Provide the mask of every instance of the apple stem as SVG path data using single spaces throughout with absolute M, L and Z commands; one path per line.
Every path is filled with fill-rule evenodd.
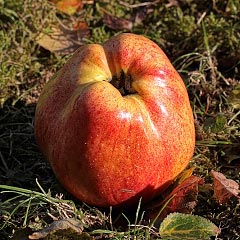
M 115 76 L 113 76 L 112 80 L 110 82 L 114 87 L 118 89 L 122 96 L 124 96 L 137 93 L 137 91 L 132 87 L 133 79 L 131 75 L 127 74 L 125 74 L 122 70 L 119 77 Z

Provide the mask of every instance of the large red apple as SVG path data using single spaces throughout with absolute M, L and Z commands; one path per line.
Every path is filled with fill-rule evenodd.
M 142 36 L 125 33 L 112 38 L 101 45 L 91 44 L 79 48 L 60 71 L 45 85 L 37 105 L 35 119 L 35 132 L 37 141 L 42 151 L 50 163 L 57 177 L 63 186 L 77 198 L 89 204 L 106 207 L 137 203 L 141 196 L 145 202 L 161 193 L 188 164 L 192 156 L 195 144 L 195 134 L 193 117 L 186 88 L 181 78 L 157 44 Z

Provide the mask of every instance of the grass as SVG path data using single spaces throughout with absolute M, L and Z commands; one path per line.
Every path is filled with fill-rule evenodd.
M 84 9 L 73 16 L 69 17 L 57 11 L 52 4 L 46 1 L 22 0 L 18 1 L 2 0 L 0 4 L 0 87 L 0 184 L 4 185 L 0 197 L 0 231 L 1 239 L 9 239 L 17 232 L 28 227 L 38 230 L 57 219 L 74 218 L 81 220 L 87 233 L 95 238 L 128 239 L 142 239 L 159 238 L 158 229 L 148 222 L 144 222 L 140 204 L 130 215 L 125 212 L 119 212 L 113 209 L 104 210 L 90 207 L 75 199 L 66 192 L 56 180 L 51 169 L 40 152 L 35 142 L 33 130 L 35 105 L 43 85 L 64 63 L 71 53 L 65 54 L 59 54 L 48 51 L 38 44 L 37 38 L 41 32 L 50 30 L 52 25 L 60 20 L 64 24 L 68 21 L 86 21 L 90 34 L 80 39 L 82 44 L 94 42 L 99 43 L 120 32 L 127 31 L 123 29 L 114 30 L 103 20 L 104 12 L 120 18 L 130 19 L 133 23 L 132 32 L 145 35 L 156 42 L 166 53 L 176 68 L 182 76 L 187 87 L 194 115 L 197 137 L 197 143 L 191 166 L 195 166 L 194 173 L 202 176 L 210 183 L 210 173 L 212 169 L 219 171 L 239 183 L 240 134 L 239 103 L 239 84 L 240 74 L 239 70 L 240 60 L 240 24 L 239 17 L 240 5 L 238 0 L 184 1 L 155 1 L 151 2 L 135 1 L 101 1 L 95 2 L 85 1 Z M 222 231 L 217 239 L 240 239 L 239 228 L 240 215 L 239 202 L 233 198 L 228 204 L 218 205 L 213 197 L 211 191 L 200 192 L 194 213 L 207 218 L 220 227 Z

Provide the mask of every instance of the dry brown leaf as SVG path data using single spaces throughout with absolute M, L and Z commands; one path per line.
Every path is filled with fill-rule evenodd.
M 122 29 L 131 30 L 133 26 L 133 25 L 132 21 L 122 18 L 117 17 L 109 14 L 108 13 L 104 13 L 103 22 L 110 28 L 116 30 L 124 30 Z
M 71 218 L 70 219 L 66 219 L 57 221 L 55 221 L 47 227 L 37 232 L 32 233 L 34 234 L 29 235 L 29 239 L 35 240 L 38 239 L 46 238 L 47 236 L 55 234 L 56 232 L 64 230 L 64 231 L 69 230 L 69 235 L 72 234 L 72 232 L 76 235 L 81 235 L 83 230 L 83 226 L 81 222 Z M 71 230 L 71 233 L 70 232 Z
M 42 33 L 38 36 L 37 41 L 38 44 L 44 48 L 52 52 L 54 52 L 63 55 L 70 54 L 72 53 L 82 45 L 81 41 L 82 37 L 89 35 L 89 31 L 86 24 L 83 29 L 83 24 L 81 29 L 79 26 L 73 26 L 73 28 L 79 28 L 77 29 L 70 30 L 61 26 L 52 26 L 51 31 L 50 33 Z
M 83 31 L 89 31 L 89 29 L 87 23 L 83 21 L 77 21 L 79 22 L 75 22 L 73 25 L 73 30 L 78 31 L 78 30 Z
M 240 198 L 239 194 L 240 192 L 238 183 L 231 179 L 227 179 L 222 173 L 211 170 L 211 174 L 213 178 L 214 184 L 214 196 L 220 204 L 225 203 L 232 197 L 234 196 L 238 198 Z
M 83 4 L 82 0 L 49 0 L 52 2 L 56 5 L 57 9 L 69 15 L 72 15 L 77 11 L 83 8 Z
M 189 176 L 174 189 L 163 201 L 157 202 L 156 201 L 147 207 L 150 211 L 147 211 L 147 215 L 152 221 L 156 217 L 161 209 L 164 205 L 166 203 L 170 200 L 168 204 L 164 209 L 158 219 L 156 224 L 157 224 L 163 220 L 167 215 L 174 212 L 185 213 L 191 213 L 194 208 L 196 205 L 198 193 L 198 186 L 203 184 L 204 182 L 202 178 L 198 176 Z

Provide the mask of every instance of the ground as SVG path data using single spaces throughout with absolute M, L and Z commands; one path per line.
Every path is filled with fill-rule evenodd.
M 120 224 L 113 224 L 118 212 L 89 207 L 75 199 L 63 189 L 56 179 L 49 165 L 39 150 L 34 137 L 34 113 L 37 100 L 45 83 L 66 61 L 77 47 L 89 43 L 100 43 L 119 32 L 131 32 L 144 35 L 154 41 L 162 48 L 182 77 L 186 85 L 194 115 L 197 142 L 194 155 L 190 165 L 195 167 L 193 174 L 204 178 L 207 184 L 212 184 L 210 170 L 218 171 L 239 184 L 240 160 L 240 69 L 240 20 L 239 15 L 240 5 L 238 0 L 184 1 L 180 0 L 146 1 L 82 1 L 83 5 L 71 16 L 56 8 L 55 1 L 15 1 L 5 0 L 0 2 L 0 87 L 0 184 L 5 186 L 5 192 L 0 193 L 0 229 L 1 239 L 9 239 L 23 228 L 24 235 L 28 231 L 35 231 L 58 219 L 72 218 L 83 219 L 85 232 L 97 238 L 110 238 L 114 239 L 129 238 L 155 238 L 159 237 L 157 228 L 137 227 L 134 219 L 126 229 Z M 238 198 L 232 198 L 228 203 L 219 205 L 213 195 L 212 188 L 199 190 L 197 204 L 192 213 L 207 218 L 221 229 L 221 234 L 214 239 L 240 239 L 240 212 Z M 54 42 L 46 38 L 41 38 L 45 34 L 56 37 Z

